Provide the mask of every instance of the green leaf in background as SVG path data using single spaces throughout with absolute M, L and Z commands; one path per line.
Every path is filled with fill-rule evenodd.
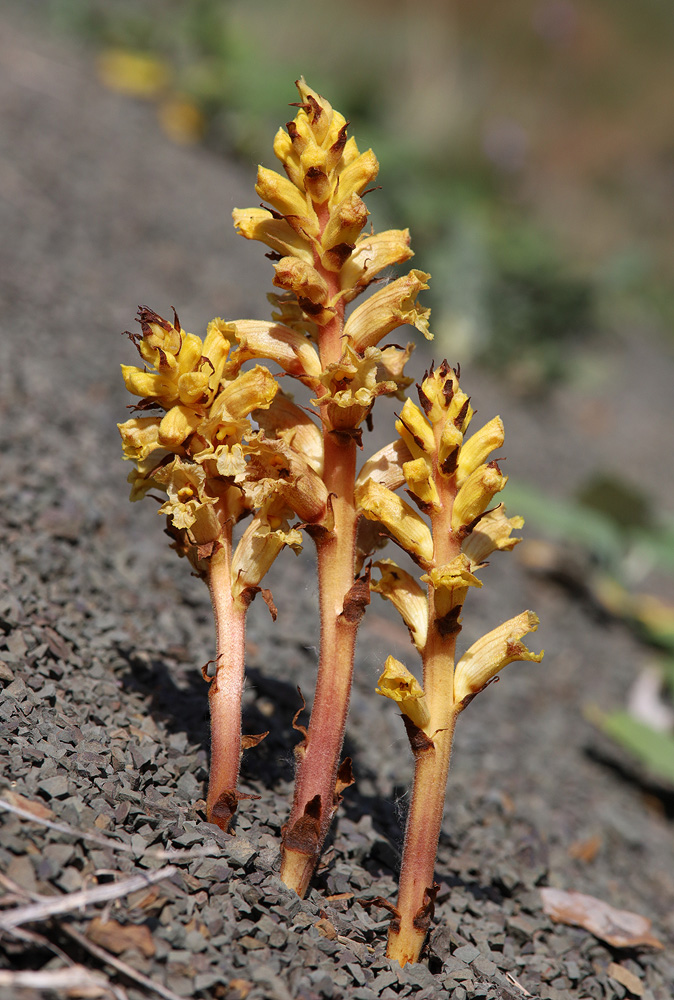
M 591 712 L 591 719 L 604 733 L 634 756 L 658 778 L 674 783 L 674 734 L 654 730 L 624 711 L 617 711 L 610 714 Z

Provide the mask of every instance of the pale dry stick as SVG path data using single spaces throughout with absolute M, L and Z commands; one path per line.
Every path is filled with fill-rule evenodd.
M 167 866 L 157 871 L 142 875 L 133 876 L 121 882 L 100 886 L 90 889 L 70 893 L 54 898 L 42 897 L 40 901 L 23 907 L 17 907 L 0 916 L 0 930 L 11 930 L 25 923 L 41 921 L 56 915 L 69 912 L 90 905 L 122 897 L 155 883 L 170 878 L 179 871 L 175 866 Z
M 60 928 L 80 945 L 101 961 L 109 965 L 130 979 L 168 1000 L 185 1000 L 171 990 L 146 976 L 91 941 L 84 935 L 68 925 L 63 924 Z
M 131 845 L 111 838 L 79 830 L 66 824 L 49 820 L 38 816 L 29 811 L 13 805 L 0 798 L 0 809 L 5 810 L 50 829 L 118 851 L 130 853 L 144 857 L 151 857 L 158 860 L 175 861 L 191 860 L 199 857 L 212 855 L 213 849 L 206 845 L 186 850 L 176 850 L 161 848 L 149 848 L 145 851 L 140 852 Z
M 111 991 L 109 981 L 104 974 L 90 971 L 80 964 L 61 969 L 37 971 L 27 970 L 18 971 L 0 970 L 0 988 L 7 987 L 15 989 L 54 990 L 101 990 L 97 993 L 86 992 L 89 997 L 109 995 Z

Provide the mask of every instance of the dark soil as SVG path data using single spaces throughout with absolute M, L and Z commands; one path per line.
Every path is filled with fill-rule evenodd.
M 200 998 L 440 998 L 619 998 L 631 995 L 616 977 L 615 963 L 637 977 L 641 997 L 668 1000 L 674 986 L 674 962 L 669 951 L 614 950 L 581 929 L 552 924 L 542 911 L 540 886 L 575 889 L 653 919 L 655 934 L 669 947 L 674 936 L 674 840 L 668 803 L 608 763 L 583 706 L 619 707 L 646 652 L 623 623 L 600 613 L 582 593 L 528 573 L 515 556 L 494 560 L 465 614 L 465 642 L 525 608 L 534 608 L 544 623 L 535 638 L 548 649 L 544 663 L 515 665 L 460 718 L 437 870 L 442 889 L 424 962 L 401 971 L 385 959 L 386 913 L 361 902 L 378 895 L 393 899 L 411 757 L 399 716 L 373 692 L 382 662 L 390 652 L 414 665 L 406 631 L 373 602 L 362 626 L 347 743 L 356 774 L 308 900 L 299 901 L 278 880 L 278 842 L 290 802 L 297 685 L 310 700 L 316 659 L 315 583 L 310 555 L 280 559 L 270 578 L 280 617 L 274 625 L 262 603 L 251 608 L 244 731 L 272 730 L 268 739 L 244 758 L 242 789 L 260 796 L 242 804 L 234 839 L 203 821 L 208 742 L 206 690 L 199 667 L 214 655 L 208 592 L 170 552 L 151 502 L 130 506 L 116 428 L 128 404 L 117 365 L 134 362 L 132 348 L 120 335 L 143 302 L 165 314 L 175 304 L 185 328 L 201 334 L 211 316 L 265 315 L 271 268 L 257 248 L 236 238 L 228 221 L 232 206 L 254 204 L 253 174 L 196 148 L 178 148 L 161 135 L 151 107 L 103 92 L 86 57 L 0 16 L 0 284 L 2 453 L 0 483 L 0 717 L 3 754 L 1 797 L 16 793 L 44 805 L 74 832 L 57 831 L 3 810 L 0 859 L 6 910 L 32 898 L 76 891 L 167 864 L 157 847 L 197 853 L 170 859 L 178 872 L 150 889 L 106 905 L 111 919 L 147 928 L 144 948 L 128 947 L 121 960 L 175 995 Z M 661 500 L 671 491 L 667 397 L 674 365 L 654 340 L 646 335 L 593 348 L 607 373 L 592 397 L 563 387 L 534 405 L 508 395 L 507 387 L 483 373 L 463 370 L 462 382 L 485 419 L 501 411 L 509 434 L 507 473 L 564 495 L 595 465 L 625 466 Z M 71 961 L 106 974 L 99 996 L 148 997 L 154 993 L 93 955 L 68 932 L 86 932 L 101 906 L 92 906 L 2 933 L 3 969 L 54 972 Z M 0 997 L 37 996 L 37 991 L 0 986 Z M 393 436 L 387 413 L 378 426 L 379 442 Z M 411 364 L 420 375 L 429 354 Z

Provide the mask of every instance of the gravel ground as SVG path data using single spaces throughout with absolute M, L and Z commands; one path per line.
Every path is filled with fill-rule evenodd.
M 538 635 L 548 651 L 543 665 L 518 664 L 466 712 L 459 725 L 437 870 L 440 889 L 434 927 L 423 963 L 401 970 L 385 959 L 386 912 L 366 905 L 373 896 L 393 897 L 411 760 L 399 717 L 373 693 L 384 656 L 409 654 L 407 632 L 374 602 L 362 626 L 347 746 L 356 774 L 308 900 L 299 901 L 277 878 L 279 833 L 290 803 L 297 685 L 311 693 L 316 659 L 315 586 L 310 555 L 279 561 L 270 578 L 280 617 L 274 625 L 262 603 L 251 608 L 245 731 L 271 730 L 268 740 L 244 756 L 242 788 L 259 796 L 242 805 L 234 838 L 203 822 L 207 753 L 206 690 L 198 667 L 214 654 L 207 591 L 169 551 L 151 504 L 129 506 L 116 429 L 127 403 L 116 366 L 133 362 L 131 346 L 120 337 L 141 301 L 164 313 L 175 304 L 185 327 L 201 334 L 212 315 L 263 315 L 269 263 L 229 229 L 230 208 L 254 203 L 251 171 L 169 143 L 158 130 L 151 108 L 101 91 L 85 57 L 0 14 L 0 327 L 0 409 L 3 429 L 0 486 L 0 735 L 4 752 L 0 796 L 15 810 L 38 805 L 39 823 L 0 805 L 0 873 L 5 917 L 18 905 L 159 872 L 158 881 L 104 904 L 71 909 L 1 932 L 0 998 L 44 996 L 35 983 L 21 991 L 1 978 L 8 972 L 42 972 L 52 996 L 266 998 L 464 998 L 570 1000 L 634 997 L 668 1000 L 674 989 L 674 841 L 665 803 L 602 762 L 596 735 L 582 716 L 582 705 L 619 706 L 645 653 L 623 624 L 600 615 L 587 599 L 527 573 L 515 557 L 495 561 L 466 614 L 465 642 L 526 607 L 534 607 L 544 623 Z M 624 462 L 662 498 L 672 489 L 672 469 L 661 467 L 669 433 L 665 399 L 674 364 L 646 334 L 638 341 L 614 342 L 605 360 L 607 378 L 590 400 L 578 389 L 559 390 L 533 411 L 484 374 L 465 372 L 462 381 L 486 419 L 499 410 L 510 433 L 508 472 L 564 493 L 601 456 Z M 664 950 L 611 948 L 582 929 L 552 923 L 542 910 L 541 886 L 579 890 L 652 919 Z M 89 979 L 89 992 L 57 983 L 65 971 Z

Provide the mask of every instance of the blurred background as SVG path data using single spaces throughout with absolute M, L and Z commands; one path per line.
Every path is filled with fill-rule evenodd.
M 674 786 L 674 718 L 666 692 L 674 689 L 674 545 L 672 421 L 674 156 L 674 6 L 666 0 L 520 0 L 462 3 L 451 0 L 345 0 L 333 5 L 284 0 L 24 0 L 19 6 L 54 35 L 66 37 L 91 53 L 100 83 L 134 101 L 152 102 L 162 130 L 178 145 L 200 144 L 217 157 L 275 166 L 270 142 L 292 94 L 291 81 L 301 75 L 348 118 L 361 149 L 373 146 L 380 162 L 379 188 L 367 197 L 376 228 L 410 226 L 417 266 L 432 273 L 434 352 L 492 378 L 483 414 L 501 411 L 514 441 L 530 441 L 525 454 L 517 455 L 518 484 L 508 486 L 507 501 L 540 537 L 523 555 L 534 570 L 551 576 L 637 630 L 653 655 L 658 681 L 636 712 L 602 716 L 602 725 Z

